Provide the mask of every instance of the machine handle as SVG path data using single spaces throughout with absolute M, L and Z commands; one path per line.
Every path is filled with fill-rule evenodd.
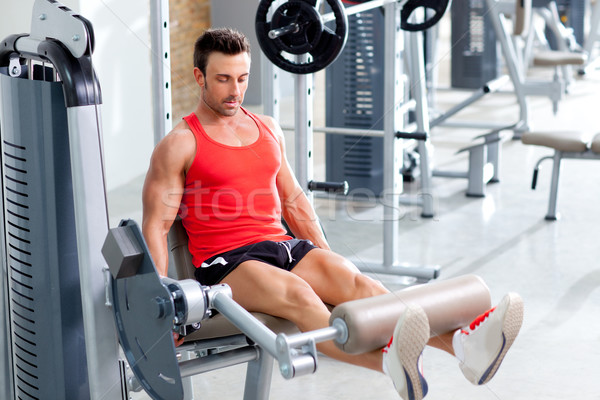
M 339 182 L 328 182 L 310 181 L 308 184 L 308 189 L 312 191 L 322 191 L 330 193 L 340 193 L 344 195 L 348 195 L 349 186 L 347 181 Z
M 422 141 L 427 141 L 429 135 L 425 132 L 403 132 L 399 131 L 395 133 L 395 137 L 399 139 L 412 139 Z
M 531 187 L 532 190 L 535 190 L 537 185 L 538 176 L 539 170 L 538 168 L 535 168 L 533 172 L 532 182 Z

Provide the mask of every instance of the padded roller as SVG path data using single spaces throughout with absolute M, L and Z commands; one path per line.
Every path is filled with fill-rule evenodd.
M 531 18 L 532 6 L 532 0 L 519 0 L 515 2 L 515 12 L 513 28 L 513 34 L 516 36 L 525 36 L 529 31 L 529 26 Z
M 408 304 L 416 304 L 422 307 L 428 316 L 432 335 L 442 334 L 468 325 L 473 319 L 491 308 L 491 299 L 488 287 L 480 277 L 473 275 L 466 275 L 460 277 L 424 284 L 388 294 L 344 303 L 334 308 L 330 320 L 330 324 L 338 317 L 346 323 L 348 330 L 348 340 L 342 344 L 335 342 L 345 353 L 358 354 L 382 348 L 388 343 L 397 322 Z
M 562 51 L 551 50 L 547 51 L 542 51 L 538 52 L 534 55 L 533 62 L 533 66 L 552 67 L 570 65 L 584 65 L 587 60 L 587 55 L 580 53 L 576 53 L 568 51 Z
M 543 132 L 534 132 L 524 132 L 522 135 L 521 140 L 524 144 L 544 146 L 563 152 L 583 152 L 587 150 L 590 139 L 588 132 L 578 131 L 565 131 Z

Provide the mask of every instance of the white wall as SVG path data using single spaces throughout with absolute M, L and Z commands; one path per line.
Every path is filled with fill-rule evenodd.
M 151 54 L 149 21 L 150 9 L 149 0 L 61 0 L 60 2 L 90 20 L 94 28 L 96 44 L 93 61 L 102 89 L 103 99 L 102 116 L 107 184 L 109 190 L 128 183 L 133 179 L 145 173 L 153 146 L 153 129 L 151 87 Z M 0 17 L 0 40 L 12 33 L 29 33 L 33 0 L 3 1 Z
M 6 1 L 2 1 L 0 16 L 0 40 L 11 34 L 28 33 L 30 30 L 32 11 L 34 0 L 26 0 L 12 1 L 8 0 Z M 75 11 L 78 12 L 79 0 L 62 0 L 61 3 L 66 6 Z
M 127 183 L 136 177 L 145 173 L 147 169 L 150 155 L 153 148 L 153 113 L 151 89 L 151 46 L 149 20 L 150 11 L 148 0 L 81 0 L 80 14 L 91 21 L 95 29 L 96 47 L 93 59 L 103 92 L 103 126 L 108 190 Z

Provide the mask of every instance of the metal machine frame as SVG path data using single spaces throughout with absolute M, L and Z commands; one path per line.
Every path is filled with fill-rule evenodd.
M 346 15 L 351 15 L 382 6 L 385 12 L 385 27 L 384 38 L 386 49 L 384 60 L 384 81 L 394 83 L 385 85 L 384 94 L 384 114 L 383 131 L 369 131 L 337 128 L 313 127 L 313 74 L 294 75 L 295 99 L 295 120 L 294 127 L 282 127 L 287 130 L 294 129 L 295 149 L 295 166 L 294 171 L 301 186 L 312 201 L 309 185 L 313 180 L 313 135 L 315 131 L 337 134 L 383 136 L 384 155 L 383 164 L 383 184 L 384 190 L 381 197 L 383 205 L 383 259 L 381 263 L 360 263 L 360 268 L 367 272 L 400 275 L 414 277 L 425 280 L 436 278 L 439 274 L 439 267 L 414 267 L 400 262 L 399 229 L 400 211 L 398 206 L 401 202 L 403 186 L 401 171 L 403 144 L 401 138 L 423 137 L 423 133 L 415 132 L 405 132 L 405 120 L 408 113 L 415 106 L 415 102 L 405 99 L 405 76 L 403 72 L 403 60 L 404 44 L 403 33 L 400 28 L 400 11 L 403 3 L 396 0 L 375 0 L 345 8 Z M 278 71 L 271 63 L 266 61 L 262 63 L 263 69 L 263 81 L 264 113 L 276 118 L 279 114 Z M 428 209 L 433 211 L 433 200 L 429 193 L 423 193 L 423 201 L 430 202 Z M 324 24 L 334 17 L 326 13 L 322 18 Z
M 100 250 L 108 229 L 108 224 L 100 127 L 100 92 L 91 61 L 94 40 L 91 23 L 55 1 L 37 0 L 33 6 L 31 34 L 9 36 L 0 45 L 0 66 L 7 68 L 0 78 L 3 149 L 3 267 L 1 300 L 9 321 L 7 362 L 0 374 L 6 381 L 7 398 L 28 397 L 40 398 L 46 393 L 65 398 L 126 398 L 123 383 L 124 365 L 119 359 L 111 310 L 107 307 L 106 278 L 107 271 Z M 7 205 L 17 203 L 16 212 Z M 66 368 L 78 370 L 76 376 Z M 45 275 L 49 281 L 38 282 Z M 50 113 L 42 107 L 52 107 Z M 62 113 L 65 122 L 58 121 Z M 24 265 L 29 272 L 19 270 Z M 51 323 L 43 322 L 50 317 Z M 68 343 L 76 344 L 77 350 Z
M 535 80 L 526 78 L 527 48 L 528 44 L 523 42 L 520 36 L 528 33 L 527 27 L 530 23 L 531 17 L 531 0 L 526 0 L 519 8 L 514 1 L 499 0 L 486 0 L 490 12 L 489 16 L 500 44 L 508 72 L 511 79 L 520 109 L 519 117 L 514 129 L 516 138 L 520 138 L 522 133 L 530 129 L 527 96 L 545 96 L 551 100 L 555 114 L 558 110 L 558 104 L 566 92 L 567 81 L 555 73 L 553 80 Z M 519 23 L 515 25 L 525 24 L 523 30 L 517 35 L 513 35 L 507 21 L 506 15 L 525 19 Z
M 150 6 L 152 57 L 152 81 L 154 128 L 154 136 L 155 144 L 159 142 L 172 128 L 171 82 L 170 61 L 170 43 L 169 2 L 164 0 L 150 0 Z
M 431 177 L 458 178 L 467 179 L 468 183 L 466 194 L 469 197 L 485 197 L 485 185 L 490 182 L 499 182 L 499 176 L 501 131 L 513 128 L 514 125 L 491 124 L 487 125 L 482 123 L 478 125 L 472 122 L 454 125 L 472 128 L 494 128 L 490 132 L 477 136 L 479 140 L 458 151 L 458 153 L 467 152 L 469 157 L 468 167 L 466 171 L 451 171 L 432 168 L 432 161 L 429 156 L 429 144 L 424 140 L 419 140 L 416 147 L 420 158 L 419 167 L 420 171 L 421 189 L 427 193 L 431 193 L 432 189 Z M 431 121 L 427 96 L 424 60 L 423 39 L 419 33 L 410 33 L 407 37 L 408 66 L 410 70 L 412 94 L 415 104 L 415 120 L 417 132 L 428 132 L 436 125 L 440 125 L 447 119 L 485 95 L 495 92 L 508 80 L 508 76 L 503 76 L 490 82 L 467 99 Z M 431 212 L 429 203 L 421 203 L 424 215 Z
M 598 39 L 600 39 L 600 34 L 599 30 L 600 24 L 600 2 L 596 2 L 592 8 L 590 20 L 590 26 L 588 36 L 584 39 L 583 49 L 588 56 L 588 60 L 584 66 L 578 70 L 579 74 L 584 74 L 588 71 L 596 69 L 600 61 L 600 57 L 597 56 L 593 57 L 594 49 L 596 47 Z
M 491 306 L 489 290 L 481 278 L 467 275 L 378 296 L 344 303 L 333 308 L 328 327 L 300 333 L 289 321 L 279 319 L 279 323 L 272 324 L 274 317 L 249 313 L 232 299 L 228 285 L 203 286 L 194 279 L 187 278 L 194 270 L 187 244 L 187 235 L 180 221 L 175 221 L 169 234 L 171 254 L 175 260 L 180 280 L 159 277 L 138 225 L 130 220 L 124 220 L 118 227 L 110 230 L 102 249 L 111 272 L 111 291 L 119 338 L 135 377 L 131 380 L 132 386 L 143 387 L 154 399 L 176 399 L 186 395 L 182 386 L 182 379 L 201 373 L 242 363 L 248 363 L 244 400 L 264 400 L 268 398 L 274 359 L 278 360 L 279 370 L 284 378 L 289 379 L 316 372 L 318 363 L 316 343 L 333 340 L 339 349 L 349 354 L 359 354 L 381 348 L 387 343 L 399 318 L 410 304 L 419 304 L 430 317 L 431 332 L 448 332 L 463 326 Z M 179 351 L 199 351 L 195 358 L 181 361 L 177 359 L 171 333 L 173 328 L 189 335 L 190 342 Z M 372 309 L 380 310 L 373 313 L 365 312 Z M 238 331 L 232 330 L 229 325 L 237 327 Z M 281 321 L 291 326 L 283 327 Z

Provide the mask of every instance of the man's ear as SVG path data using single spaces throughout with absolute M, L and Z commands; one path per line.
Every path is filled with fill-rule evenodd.
M 196 81 L 200 87 L 204 87 L 205 83 L 205 79 L 204 75 L 200 69 L 196 67 L 195 67 L 193 71 L 194 75 Z

